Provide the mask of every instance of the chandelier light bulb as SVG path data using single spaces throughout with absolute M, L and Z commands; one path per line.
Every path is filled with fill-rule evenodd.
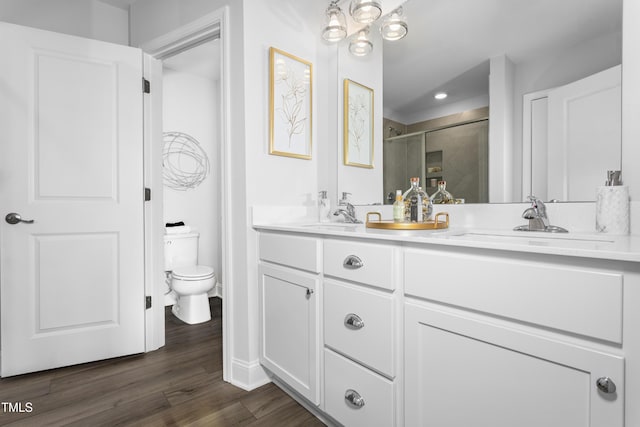
M 356 56 L 365 56 L 369 54 L 373 49 L 373 45 L 368 38 L 368 29 L 364 29 L 359 31 L 358 36 L 351 41 L 349 45 L 349 49 L 352 54 Z
M 323 39 L 330 42 L 337 42 L 345 38 L 347 34 L 346 19 L 344 14 L 341 9 L 337 5 L 337 0 L 333 0 L 330 4 L 326 11 L 326 25 L 322 33 Z
M 357 22 L 364 24 L 368 24 L 373 22 L 381 16 L 382 12 L 382 8 L 379 1 L 372 0 L 352 0 L 350 4 L 350 13 L 353 19 Z
M 380 28 L 381 35 L 385 40 L 394 41 L 399 40 L 406 36 L 408 31 L 408 27 L 406 21 L 402 15 L 402 7 L 399 7 L 384 18 L 383 22 Z

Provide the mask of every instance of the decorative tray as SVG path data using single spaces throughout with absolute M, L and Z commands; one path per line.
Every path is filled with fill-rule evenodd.
M 434 220 L 430 220 L 423 222 L 395 222 L 392 220 L 382 220 L 381 214 L 378 212 L 368 212 L 366 215 L 366 227 L 369 228 L 383 229 L 398 230 L 428 230 L 445 229 L 449 227 L 449 214 L 446 212 L 440 212 L 436 214 Z M 370 217 L 374 217 L 377 216 L 377 220 L 370 219 Z M 445 217 L 444 221 L 438 219 L 440 217 Z

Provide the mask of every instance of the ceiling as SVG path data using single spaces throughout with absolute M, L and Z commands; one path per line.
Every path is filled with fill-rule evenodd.
M 138 0 L 98 0 L 104 3 L 109 4 L 116 7 L 126 10 L 129 10 L 129 6 L 137 1 Z
M 516 64 L 527 62 L 542 56 L 557 54 L 581 41 L 620 30 L 622 18 L 622 0 L 408 0 L 403 6 L 409 29 L 408 35 L 400 41 L 384 43 L 384 101 L 385 111 L 393 110 L 401 115 L 421 109 L 426 110 L 440 105 L 432 98 L 436 91 L 445 90 L 450 95 L 445 102 L 451 102 L 488 92 L 488 58 L 505 54 Z

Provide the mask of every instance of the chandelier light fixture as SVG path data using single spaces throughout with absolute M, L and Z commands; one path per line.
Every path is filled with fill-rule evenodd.
M 389 41 L 399 40 L 406 36 L 409 29 L 401 6 L 381 18 L 382 14 L 381 1 L 371 0 L 351 0 L 349 8 L 350 24 L 354 33 L 349 44 L 349 49 L 352 54 L 358 56 L 367 56 L 373 49 L 373 44 L 369 38 L 369 33 L 372 25 L 377 24 L 382 38 Z M 325 25 L 322 31 L 323 40 L 334 43 L 345 39 L 348 34 L 347 19 L 338 4 L 342 0 L 331 0 L 326 12 Z

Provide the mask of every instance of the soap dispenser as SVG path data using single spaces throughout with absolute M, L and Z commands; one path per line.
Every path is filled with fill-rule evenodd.
M 596 188 L 596 230 L 601 233 L 606 233 L 614 235 L 625 235 L 630 233 L 630 207 L 629 188 L 622 184 L 620 177 L 621 171 L 607 171 L 607 179 L 604 186 L 600 186 Z
M 393 218 L 394 222 L 404 222 L 404 203 L 402 194 L 402 190 L 396 190 L 395 202 L 393 204 Z
M 319 222 L 330 222 L 330 216 L 331 212 L 330 206 L 330 202 L 327 196 L 327 190 L 323 190 L 319 192 L 318 210 L 319 214 Z

